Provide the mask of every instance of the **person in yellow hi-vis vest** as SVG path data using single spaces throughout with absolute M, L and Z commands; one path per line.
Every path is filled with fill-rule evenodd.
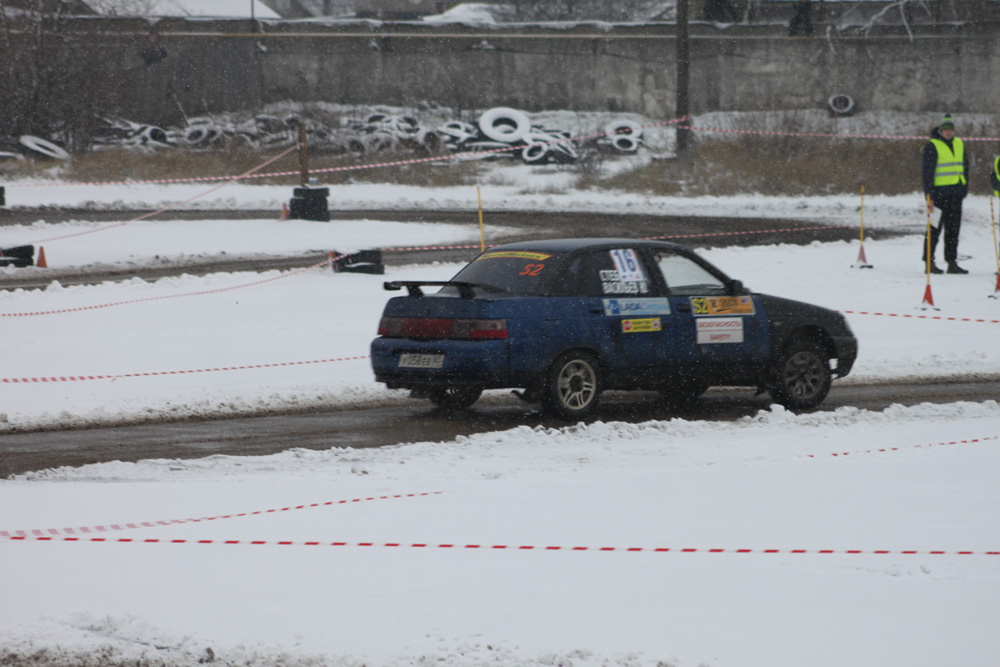
M 968 195 L 969 161 L 962 140 L 955 136 L 955 120 L 947 113 L 932 131 L 930 140 L 923 149 L 922 162 L 923 187 L 925 194 L 929 196 L 931 213 L 936 208 L 941 210 L 939 225 L 930 227 L 930 257 L 927 256 L 928 239 L 924 239 L 923 261 L 932 273 L 939 274 L 944 272 L 934 264 L 934 254 L 942 229 L 944 233 L 944 258 L 947 264 L 947 273 L 964 274 L 969 273 L 957 264 L 963 200 Z

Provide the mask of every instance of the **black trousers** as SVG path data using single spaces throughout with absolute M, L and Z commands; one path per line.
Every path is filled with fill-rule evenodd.
M 961 225 L 963 197 L 941 197 L 934 200 L 934 204 L 941 212 L 938 227 L 930 227 L 930 246 L 931 258 L 933 259 L 940 235 L 944 231 L 944 258 L 946 262 L 957 262 L 958 252 L 959 235 Z M 927 240 L 925 236 L 922 257 L 926 263 L 927 257 Z

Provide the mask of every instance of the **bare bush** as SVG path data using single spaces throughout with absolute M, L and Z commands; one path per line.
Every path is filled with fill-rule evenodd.
M 91 40 L 82 39 L 68 28 L 67 12 L 72 6 L 71 2 L 35 0 L 30 10 L 8 13 L 6 3 L 0 0 L 0 60 L 3 70 L 0 79 L 0 117 L 6 119 L 2 131 L 12 136 L 35 134 L 50 138 L 58 137 L 71 149 L 88 145 L 98 113 L 114 104 L 113 96 L 101 83 L 108 80 L 106 61 Z

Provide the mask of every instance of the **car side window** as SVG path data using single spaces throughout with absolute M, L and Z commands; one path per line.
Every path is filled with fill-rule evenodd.
M 579 295 L 584 296 L 647 296 L 651 290 L 650 276 L 639 254 L 633 248 L 615 248 L 589 253 L 584 260 Z
M 551 287 L 551 294 L 555 296 L 576 296 L 582 294 L 581 290 L 584 280 L 586 257 L 579 254 L 563 264 L 559 275 L 554 281 Z
M 669 253 L 657 253 L 656 258 L 656 264 L 671 295 L 690 296 L 708 294 L 726 294 L 726 288 L 725 283 L 698 263 L 685 256 Z

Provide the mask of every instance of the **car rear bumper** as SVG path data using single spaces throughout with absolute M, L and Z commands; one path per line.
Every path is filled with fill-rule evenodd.
M 403 388 L 408 389 L 457 385 L 487 387 L 500 387 L 509 386 L 508 344 L 506 340 L 461 341 L 455 340 L 425 341 L 410 339 L 380 337 L 373 340 L 371 347 L 371 363 L 377 381 L 384 383 L 390 388 Z M 404 353 L 431 354 L 444 354 L 444 359 L 441 368 L 399 368 L 400 356 Z

